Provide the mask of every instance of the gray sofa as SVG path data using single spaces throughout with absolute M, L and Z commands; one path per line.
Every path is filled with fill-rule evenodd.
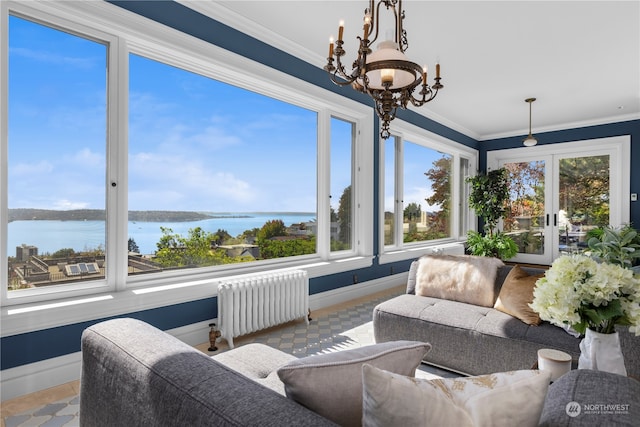
M 558 349 L 569 354 L 577 361 L 580 354 L 579 344 L 581 339 L 568 334 L 565 330 L 546 322 L 536 326 L 529 325 L 516 318 L 492 308 L 443 299 L 415 295 L 417 260 L 412 263 L 407 284 L 407 293 L 384 302 L 375 307 L 373 313 L 374 334 L 376 342 L 384 342 L 392 340 L 412 340 L 429 342 L 433 348 L 427 355 L 425 362 L 468 375 L 477 375 L 530 368 L 537 362 L 537 350 L 544 348 Z M 640 337 L 636 337 L 624 327 L 619 327 L 620 339 L 628 375 L 640 379 Z M 498 269 L 494 286 L 495 295 L 497 295 L 512 266 L 505 266 Z M 540 274 L 545 270 L 533 268 L 522 268 L 530 274 Z
M 273 390 L 277 382 L 273 377 L 275 365 L 296 358 L 259 344 L 243 346 L 212 358 L 169 335 L 141 321 L 130 319 L 114 319 L 91 326 L 84 331 L 82 338 L 82 368 L 80 398 L 80 423 L 83 427 L 190 426 L 327 426 L 335 424 Z M 633 425 L 640 416 L 640 383 L 627 377 L 590 371 L 564 376 L 550 386 L 543 410 L 541 424 L 547 426 L 590 425 Z M 583 414 L 575 418 L 568 417 L 565 408 L 566 402 L 576 401 L 580 404 L 601 403 L 620 403 L 628 405 L 627 414 L 611 416 Z M 598 390 L 609 390 L 604 397 Z M 227 368 L 226 363 L 233 365 L 234 369 Z
M 113 426 L 147 426 L 151 427 L 172 426 L 295 426 L 331 426 L 335 424 L 289 399 L 233 370 L 177 339 L 145 323 L 132 319 L 117 319 L 97 324 L 85 330 L 82 337 L 82 366 L 80 396 L 80 425 L 84 427 Z

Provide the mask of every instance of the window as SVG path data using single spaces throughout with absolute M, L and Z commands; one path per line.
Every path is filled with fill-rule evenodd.
M 468 213 L 466 177 L 472 164 L 475 164 L 475 153 L 448 140 L 444 145 L 440 138 L 423 131 L 416 133 L 414 128 L 404 125 L 411 133 L 397 133 L 383 143 L 381 164 L 383 180 L 382 193 L 383 214 L 382 223 L 384 240 L 383 244 L 385 253 L 399 249 L 431 245 L 465 236 L 467 231 L 471 226 Z M 394 126 L 402 128 L 402 123 Z
M 0 110 L 1 133 L 0 252 L 4 260 L 0 273 L 9 279 L 0 294 L 4 306 L 100 292 L 133 289 L 126 297 L 138 308 L 137 288 L 162 283 L 172 289 L 188 286 L 198 287 L 196 292 L 170 291 L 152 303 L 158 305 L 211 296 L 210 282 L 222 277 L 267 269 L 310 265 L 319 276 L 371 265 L 373 250 L 371 207 L 371 195 L 373 114 L 370 108 L 186 35 L 179 35 L 134 14 L 122 14 L 119 8 L 107 2 L 47 2 L 41 3 L 1 2 L 3 42 L 0 75 L 4 94 L 11 92 L 5 109 Z
M 106 277 L 106 203 L 107 91 L 106 78 L 108 46 L 104 43 L 18 17 L 9 15 L 8 115 L 7 174 L 8 214 L 7 237 L 2 243 L 8 248 L 8 292 L 13 293 L 38 287 L 66 284 Z
M 353 123 L 332 117 L 331 122 L 331 155 L 330 176 L 331 182 L 330 199 L 330 216 L 331 222 L 330 231 L 331 251 L 348 250 L 352 249 L 353 233 L 352 223 L 353 224 L 352 163 L 353 159 L 352 155 L 355 127 Z
M 152 273 L 170 269 L 202 267 L 312 254 L 316 253 L 317 196 L 316 191 L 317 113 L 312 111 L 134 54 L 129 58 L 129 206 L 128 237 L 129 251 L 128 274 Z

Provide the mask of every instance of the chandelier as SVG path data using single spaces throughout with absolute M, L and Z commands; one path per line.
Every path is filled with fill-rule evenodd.
M 523 141 L 524 146 L 530 147 L 531 146 L 535 146 L 537 143 L 537 139 L 532 135 L 531 126 L 531 111 L 532 103 L 537 99 L 535 98 L 528 98 L 524 100 L 529 104 L 529 133 L 528 135 Z
M 405 15 L 402 5 L 402 0 L 379 0 L 374 10 L 374 0 L 370 0 L 369 7 L 364 10 L 363 37 L 356 37 L 359 41 L 358 55 L 353 63 L 351 72 L 347 73 L 341 59 L 346 53 L 343 47 L 344 22 L 340 21 L 337 41 L 330 40 L 328 62 L 324 68 L 330 75 L 331 80 L 338 86 L 351 85 L 354 90 L 370 95 L 375 102 L 375 109 L 382 122 L 381 137 L 385 139 L 390 137 L 389 123 L 395 118 L 398 107 L 406 109 L 409 103 L 419 107 L 434 99 L 443 86 L 440 82 L 440 64 L 436 64 L 435 83 L 430 87 L 427 82 L 427 66 L 421 67 L 408 59 L 404 52 L 408 47 L 407 35 L 402 25 Z M 381 5 L 394 14 L 395 24 L 395 34 L 387 40 L 380 42 L 377 49 L 374 53 L 371 48 L 378 38 L 379 32 Z M 416 98 L 413 92 L 420 84 L 421 88 Z

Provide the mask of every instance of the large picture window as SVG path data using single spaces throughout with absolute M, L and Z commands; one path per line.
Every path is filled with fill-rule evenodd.
M 317 113 L 140 56 L 131 54 L 129 62 L 129 175 L 128 274 L 152 273 L 168 269 L 202 267 L 312 254 L 316 254 L 316 185 Z
M 62 31 L 17 16 L 9 15 L 8 95 L 7 194 L 8 215 L 7 236 L 2 242 L 7 248 L 8 291 L 12 293 L 35 288 L 104 279 L 106 267 L 106 208 L 107 84 L 107 45 L 69 32 Z

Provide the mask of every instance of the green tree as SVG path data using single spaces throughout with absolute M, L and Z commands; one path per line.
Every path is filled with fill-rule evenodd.
M 351 185 L 349 185 L 344 190 L 340 198 L 338 212 L 338 221 L 340 226 L 339 231 L 339 241 L 350 245 L 351 241 L 352 220 L 351 197 L 352 194 L 351 189 Z
M 261 241 L 271 239 L 272 237 L 283 236 L 287 236 L 285 225 L 283 221 L 278 219 L 279 220 L 270 220 L 265 223 L 258 233 L 257 236 L 258 241 Z
M 316 241 L 315 237 L 310 237 L 312 238 L 281 240 L 262 240 L 259 242 L 260 254 L 261 258 L 266 259 L 278 258 L 303 255 L 316 253 Z
M 58 250 L 51 255 L 52 258 L 69 258 L 74 257 L 75 253 L 74 249 L 70 248 L 64 248 Z
M 431 206 L 437 206 L 441 209 L 434 211 L 430 223 L 431 232 L 439 238 L 445 237 L 449 235 L 449 221 L 451 210 L 451 178 L 452 156 L 444 155 L 433 162 L 433 167 L 426 172 L 425 175 L 431 183 L 432 195 L 424 200 Z
M 421 206 L 418 204 L 414 202 L 408 204 L 405 208 L 403 212 L 404 220 L 410 222 L 414 222 L 421 218 Z
M 187 238 L 175 233 L 172 229 L 164 227 L 160 227 L 163 234 L 156 245 L 157 249 L 155 259 L 161 266 L 168 267 L 202 266 L 222 264 L 227 262 L 219 251 L 211 251 L 211 242 L 214 241 L 214 234 L 205 231 L 200 227 L 189 229 Z
M 213 235 L 213 241 L 216 245 L 220 245 L 233 237 L 227 232 L 228 231 L 222 229 L 218 229 Z
M 130 252 L 139 253 L 140 251 L 138 246 L 134 239 L 130 237 L 128 240 L 128 251 Z

